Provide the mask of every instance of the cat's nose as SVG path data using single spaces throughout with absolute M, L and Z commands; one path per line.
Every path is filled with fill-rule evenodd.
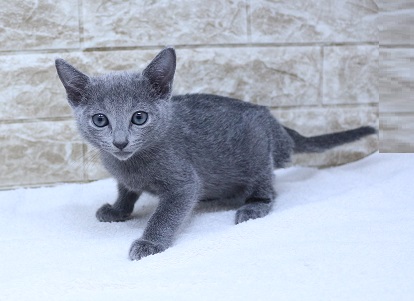
M 128 144 L 129 142 L 126 140 L 122 141 L 113 141 L 113 145 L 119 149 L 119 150 L 123 150 Z
M 126 132 L 118 129 L 114 131 L 113 138 L 113 145 L 117 148 L 122 151 L 128 144 L 129 143 L 128 138 L 128 136 Z

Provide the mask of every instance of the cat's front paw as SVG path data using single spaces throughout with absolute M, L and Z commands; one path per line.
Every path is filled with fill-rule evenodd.
M 123 212 L 114 208 L 109 204 L 105 204 L 96 212 L 96 216 L 99 221 L 102 222 L 119 222 L 127 220 L 130 216 L 130 214 L 128 213 Z
M 129 256 L 131 260 L 135 260 L 136 261 L 141 259 L 147 256 L 155 254 L 162 252 L 167 248 L 163 246 L 149 241 L 139 239 L 135 241 L 134 242 L 130 249 Z
M 239 209 L 237 210 L 236 215 L 235 223 L 237 224 L 248 221 L 249 220 L 259 218 L 266 216 L 269 212 L 271 208 L 271 205 L 267 203 L 263 203 L 259 202 L 260 203 L 253 203 L 247 204 L 243 206 Z

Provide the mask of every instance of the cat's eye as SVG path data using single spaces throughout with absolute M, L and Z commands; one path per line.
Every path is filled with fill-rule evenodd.
M 98 127 L 104 127 L 108 125 L 109 123 L 108 118 L 103 114 L 99 114 L 101 113 L 93 115 L 92 120 L 94 124 Z
M 136 125 L 144 125 L 148 118 L 148 114 L 146 112 L 142 111 L 138 111 L 134 113 L 132 117 L 131 122 Z

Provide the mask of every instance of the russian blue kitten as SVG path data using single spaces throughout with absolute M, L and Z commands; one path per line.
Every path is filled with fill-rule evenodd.
M 99 150 L 103 164 L 118 182 L 119 196 L 113 205 L 105 204 L 96 213 L 98 220 L 104 222 L 124 221 L 130 217 L 136 201 L 144 190 L 159 197 L 159 205 L 151 217 L 142 236 L 131 245 L 129 259 L 138 260 L 146 256 L 164 251 L 172 245 L 174 238 L 183 222 L 190 214 L 197 202 L 202 200 L 234 198 L 240 199 L 241 207 L 236 211 L 235 224 L 268 215 L 276 194 L 272 185 L 272 170 L 285 166 L 293 152 L 318 152 L 377 132 L 373 127 L 363 127 L 343 132 L 307 138 L 279 124 L 266 107 L 256 105 L 225 97 L 203 94 L 172 96 L 172 86 L 176 64 L 176 56 L 173 48 L 166 48 L 158 54 L 142 73 L 122 72 L 93 77 L 87 76 L 61 59 L 56 60 L 57 73 L 66 90 L 68 100 L 74 112 L 80 133 L 88 142 Z

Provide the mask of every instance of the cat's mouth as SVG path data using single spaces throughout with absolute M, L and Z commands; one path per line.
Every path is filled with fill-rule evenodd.
M 113 152 L 113 155 L 120 160 L 126 160 L 132 156 L 133 152 L 119 151 L 115 151 L 117 152 Z

